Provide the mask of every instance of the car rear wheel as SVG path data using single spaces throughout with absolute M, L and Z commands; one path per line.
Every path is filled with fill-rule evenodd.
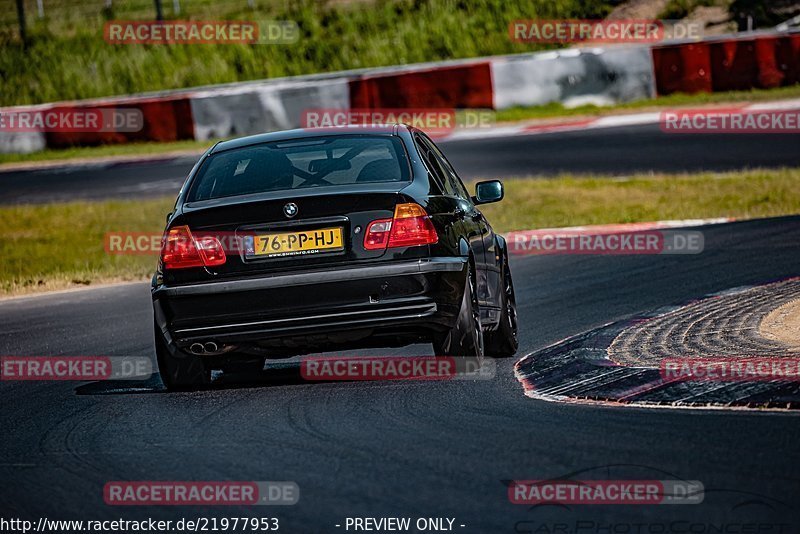
M 157 325 L 155 331 L 155 344 L 158 367 L 162 381 L 168 390 L 175 391 L 191 390 L 210 384 L 210 372 L 200 357 L 177 350 L 172 354 L 169 350 Z
M 471 264 L 467 273 L 467 281 L 463 295 L 460 312 L 455 325 L 450 331 L 435 336 L 433 340 L 433 347 L 435 355 L 471 357 L 482 361 L 484 353 L 484 340 L 474 276 Z
M 498 327 L 495 331 L 486 333 L 486 353 L 493 357 L 512 357 L 518 349 L 518 333 L 516 303 L 511 273 L 506 259 L 500 282 L 501 286 L 501 315 Z

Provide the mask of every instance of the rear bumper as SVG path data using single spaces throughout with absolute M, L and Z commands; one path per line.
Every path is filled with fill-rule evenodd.
M 156 322 L 167 343 L 183 348 L 197 342 L 213 341 L 230 347 L 274 349 L 302 349 L 315 350 L 333 345 L 359 346 L 367 338 L 374 337 L 377 345 L 382 337 L 389 344 L 413 341 L 450 327 L 457 317 L 466 278 L 466 258 L 453 257 L 384 263 L 374 265 L 278 274 L 262 277 L 169 287 L 163 285 L 154 287 L 152 292 Z

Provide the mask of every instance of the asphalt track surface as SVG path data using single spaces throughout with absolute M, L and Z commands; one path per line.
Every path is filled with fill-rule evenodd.
M 785 134 L 756 135 L 740 134 L 674 134 L 662 132 L 657 124 L 588 130 L 442 142 L 443 149 L 464 178 L 503 178 L 515 176 L 550 176 L 560 173 L 587 173 L 621 175 L 637 172 L 672 172 L 721 171 L 748 168 L 794 166 L 798 164 L 798 136 Z M 0 172 L 0 204 L 27 203 L 120 197 L 125 198 L 140 198 L 175 194 L 198 157 L 190 156 L 147 161 Z
M 455 532 L 727 532 L 800 533 L 800 420 L 795 413 L 712 410 L 653 409 L 553 403 L 527 399 L 512 373 L 513 359 L 500 360 L 496 379 L 482 381 L 302 383 L 292 372 L 267 372 L 259 379 L 195 393 L 166 393 L 156 378 L 140 383 L 0 382 L 0 517 L 67 519 L 169 519 L 217 516 L 279 517 L 282 532 L 344 532 L 345 517 L 455 517 Z M 577 333 L 648 310 L 730 288 L 797 275 L 800 262 L 800 216 L 705 227 L 706 252 L 692 256 L 576 256 L 516 257 L 512 259 L 521 325 L 520 356 Z M 147 284 L 121 286 L 0 302 L 0 355 L 152 355 L 151 310 Z M 110 507 L 103 503 L 103 484 L 116 480 L 290 480 L 300 485 L 300 502 L 294 506 L 235 508 Z M 588 479 L 700 480 L 705 487 L 704 502 L 696 505 L 526 506 L 510 504 L 503 480 L 561 478 Z M 426 354 L 428 347 L 417 346 L 381 354 Z

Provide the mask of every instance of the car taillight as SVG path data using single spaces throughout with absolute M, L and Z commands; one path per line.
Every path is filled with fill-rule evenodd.
M 392 219 L 383 219 L 371 222 L 368 227 L 364 240 L 364 248 L 370 250 L 385 249 L 387 246 L 392 226 Z
M 397 204 L 395 211 L 388 244 L 388 248 L 397 247 L 402 247 L 432 244 L 438 242 L 438 236 L 434 227 L 429 217 L 422 207 L 414 203 Z
M 195 239 L 188 226 L 179 226 L 169 230 L 162 244 L 161 257 L 165 269 L 176 269 L 198 267 L 209 267 L 221 265 L 226 262 L 226 255 L 222 243 L 214 236 L 205 236 Z
M 364 240 L 364 249 L 371 250 L 388 248 L 416 246 L 436 243 L 439 238 L 429 217 L 422 207 L 414 203 L 404 203 L 396 206 L 393 219 L 383 219 L 374 221 L 369 224 Z

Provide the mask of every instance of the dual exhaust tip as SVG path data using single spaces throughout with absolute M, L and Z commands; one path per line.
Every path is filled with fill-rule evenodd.
M 204 355 L 213 354 L 221 352 L 221 348 L 216 342 L 212 341 L 207 341 L 209 342 L 201 343 L 197 342 L 190 345 L 189 350 L 192 354 L 199 355 Z

